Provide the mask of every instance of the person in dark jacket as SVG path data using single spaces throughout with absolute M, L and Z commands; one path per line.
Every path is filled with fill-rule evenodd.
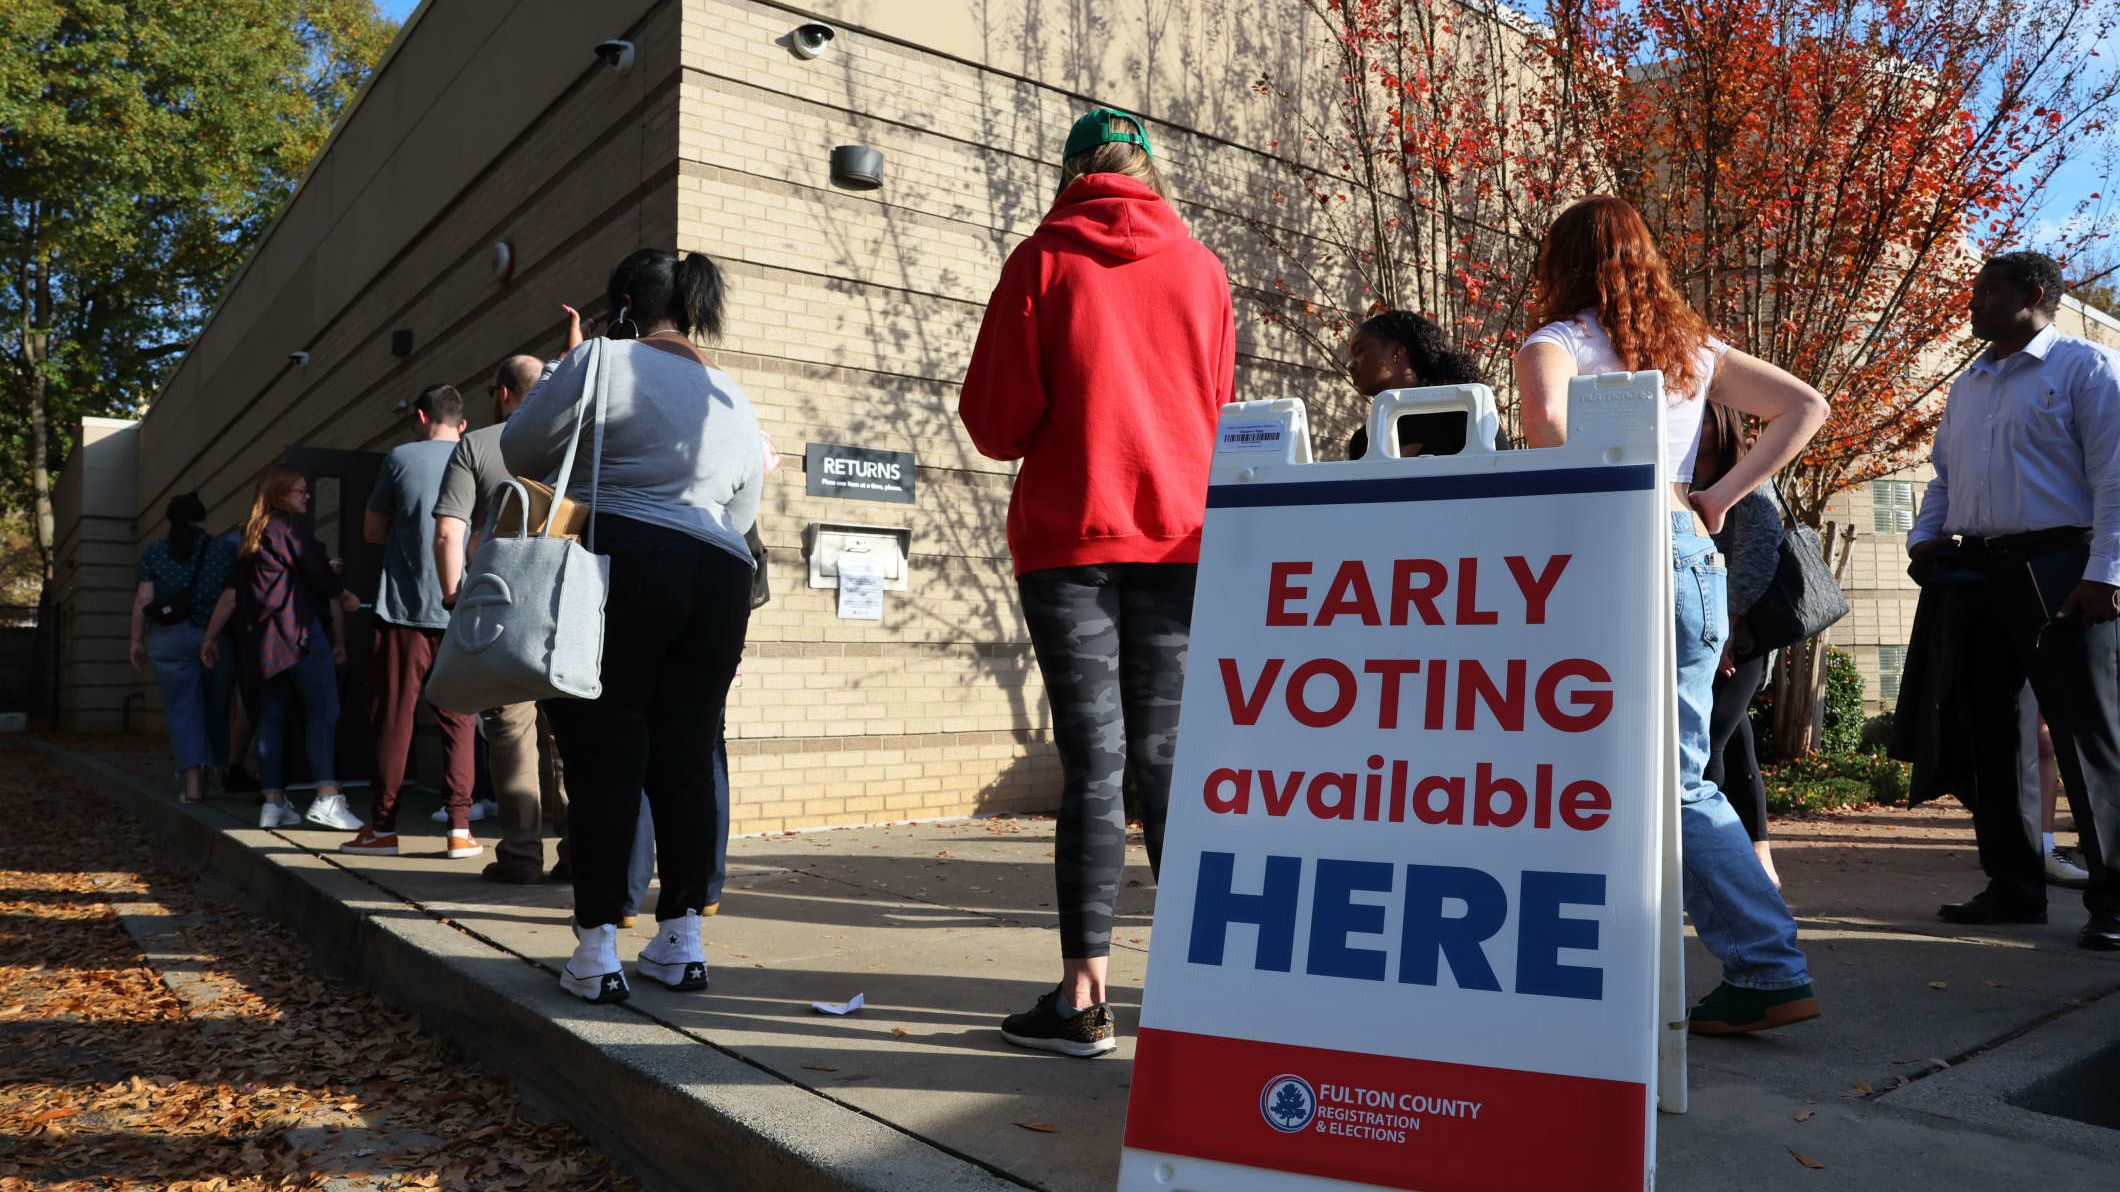
M 220 632 L 234 618 L 239 682 L 255 693 L 253 704 L 260 710 L 255 734 L 264 798 L 261 828 L 297 827 L 304 818 L 286 800 L 285 726 L 290 704 L 298 698 L 303 705 L 306 755 L 319 791 L 305 818 L 323 826 L 344 829 L 352 817 L 335 777 L 336 732 L 339 709 L 337 668 L 345 664 L 341 580 L 305 519 L 311 495 L 306 476 L 288 464 L 269 465 L 259 480 L 227 589 L 220 596 L 205 634 L 200 658 L 209 669 L 217 664 Z
M 1709 754 L 1703 777 L 1723 791 L 1745 827 L 1764 872 L 1778 890 L 1782 885 L 1771 856 L 1764 780 L 1760 772 L 1748 710 L 1752 700 L 1765 683 L 1768 654 L 1752 652 L 1745 615 L 1772 583 L 1779 563 L 1784 517 L 1771 485 L 1753 490 L 1729 509 L 1722 529 L 1711 537 L 1726 564 L 1727 604 L 1731 634 L 1715 676 L 1709 726 Z M 1747 450 L 1740 414 L 1712 400 L 1705 413 L 1693 484 L 1698 491 L 1718 480 Z
M 1142 122 L 1122 112 L 1099 108 L 1076 121 L 1067 139 L 1058 195 L 1039 228 L 1010 254 L 987 309 L 962 389 L 959 414 L 978 450 L 996 460 L 1021 460 L 1008 515 L 1008 538 L 1026 619 L 1050 701 L 1064 778 L 1055 854 L 1063 979 L 1001 1025 L 1012 1044 L 1083 1057 L 1109 1053 L 1117 1044 L 1105 983 L 1114 907 L 1124 863 L 1128 778 L 1138 793 L 1152 872 L 1159 866 L 1207 488 L 1219 409 L 1234 398 L 1235 321 L 1227 277 L 1219 258 L 1192 237 L 1168 201 Z

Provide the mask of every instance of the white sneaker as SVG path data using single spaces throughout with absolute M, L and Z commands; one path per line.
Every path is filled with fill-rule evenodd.
M 622 1001 L 629 996 L 630 990 L 615 952 L 616 928 L 611 923 L 585 929 L 574 923 L 577 946 L 562 970 L 560 983 L 567 992 L 588 1002 L 600 1004 Z
M 641 977 L 657 981 L 674 990 L 694 991 L 707 989 L 709 981 L 701 936 L 701 919 L 697 912 L 687 910 L 681 919 L 658 921 L 656 936 L 643 948 L 637 959 L 636 970 Z
M 2048 884 L 2071 888 L 2085 888 L 2090 880 L 2088 872 L 2071 861 L 2060 847 L 2056 846 L 2048 851 L 2045 857 L 2045 873 Z
M 352 814 L 342 793 L 320 794 L 311 803 L 304 818 L 310 822 L 329 828 L 344 831 L 357 831 L 364 825 L 364 821 Z
M 278 802 L 267 802 L 261 806 L 259 824 L 260 829 L 274 829 L 299 826 L 303 823 L 302 816 L 285 800 Z

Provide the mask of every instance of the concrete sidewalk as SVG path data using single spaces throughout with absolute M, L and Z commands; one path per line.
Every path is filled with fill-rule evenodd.
M 624 1007 L 588 1007 L 559 992 L 553 975 L 571 948 L 564 886 L 510 887 L 478 880 L 478 861 L 447 861 L 427 802 L 412 796 L 406 839 L 423 852 L 388 860 L 332 855 L 342 832 L 257 830 L 247 797 L 182 809 L 163 791 L 155 742 L 76 738 L 42 743 L 57 761 L 308 932 L 317 948 L 569 1117 L 653 1183 L 667 1186 L 1108 1189 L 1115 1175 L 1154 892 L 1140 847 L 1132 848 L 1111 970 L 1123 1041 L 1115 1057 L 1087 1062 L 1019 1051 L 1001 1042 L 995 1025 L 1055 979 L 1049 820 L 981 820 L 775 835 L 734 841 L 724 913 L 706 925 L 713 990 L 685 996 L 642 985 Z M 1954 805 L 1911 811 L 1876 810 L 1778 825 L 1777 856 L 1827 1010 L 1821 1021 L 1755 1037 L 1694 1041 L 1691 1114 L 1659 1119 L 1659 1184 L 1676 1189 L 1903 1187 L 1924 1179 L 2050 1190 L 2106 1188 L 2120 1167 L 2120 957 L 2073 947 L 2083 915 L 2073 892 L 2055 891 L 2051 926 L 1993 931 L 1954 929 L 1933 919 L 1934 906 L 1978 887 L 1968 818 Z M 842 1001 L 859 992 L 868 1008 L 847 1019 L 812 1013 L 810 1001 Z M 1696 996 L 1715 983 L 1715 968 L 1694 944 L 1688 981 Z M 646 940 L 653 913 L 621 943 L 624 958 Z

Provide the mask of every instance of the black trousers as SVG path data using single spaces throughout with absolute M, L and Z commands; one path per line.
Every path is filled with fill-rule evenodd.
M 1766 655 L 1738 662 L 1732 676 L 1716 675 L 1709 723 L 1710 741 L 1704 777 L 1724 792 L 1754 843 L 1768 839 L 1766 791 L 1757 759 L 1754 740 L 1747 709 L 1760 687 L 1766 664 Z
M 2072 547 L 2029 557 L 1994 554 L 1970 557 L 1986 576 L 1960 647 L 1970 652 L 1965 681 L 1976 727 L 1973 808 L 1980 860 L 1993 894 L 2015 906 L 2044 906 L 2046 895 L 2044 864 L 2040 854 L 2036 798 L 2028 798 L 2023 761 L 2036 726 L 2021 695 L 2027 679 L 2051 730 L 2058 764 L 2078 828 L 2090 880 L 2083 899 L 2094 915 L 2120 912 L 2120 760 L 2120 620 L 2088 625 L 2082 619 L 2048 620 L 2086 565 L 2088 547 Z
M 569 790 L 569 828 L 577 922 L 585 927 L 618 922 L 627 897 L 627 864 L 644 790 L 653 816 L 660 885 L 657 920 L 676 918 L 706 906 L 715 863 L 716 821 L 715 750 L 730 685 L 741 658 L 750 608 L 751 564 L 732 553 L 684 534 L 615 516 L 597 517 L 595 549 L 611 558 L 600 697 L 592 701 L 562 700 L 544 703 L 564 764 Z

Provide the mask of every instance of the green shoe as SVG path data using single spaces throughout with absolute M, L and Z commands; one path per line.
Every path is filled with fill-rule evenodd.
M 1689 1031 L 1701 1035 L 1724 1035 L 1770 1029 L 1816 1018 L 1820 1015 L 1820 1006 L 1812 984 L 1777 990 L 1755 990 L 1738 987 L 1725 982 L 1709 993 L 1689 1013 Z

